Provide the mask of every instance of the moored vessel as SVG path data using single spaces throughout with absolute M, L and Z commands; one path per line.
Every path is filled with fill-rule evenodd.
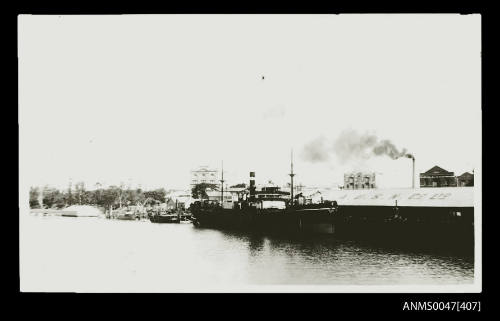
M 260 191 L 256 191 L 255 180 L 255 172 L 250 172 L 250 187 L 238 194 L 238 200 L 228 205 L 223 203 L 224 198 L 221 194 L 221 202 L 215 201 L 197 201 L 192 204 L 190 209 L 192 214 L 194 224 L 198 226 L 230 228 L 249 230 L 261 232 L 272 232 L 285 233 L 308 232 L 333 234 L 335 230 L 333 220 L 337 209 L 336 202 L 322 200 L 317 204 L 299 205 L 293 194 L 293 161 L 292 159 L 290 177 L 291 177 L 290 192 L 283 191 L 277 186 L 265 186 Z M 222 169 L 222 183 L 224 182 Z
M 156 223 L 180 223 L 181 219 L 180 215 L 176 213 L 174 213 L 163 211 L 159 211 L 155 213 L 152 213 L 149 218 L 151 222 Z

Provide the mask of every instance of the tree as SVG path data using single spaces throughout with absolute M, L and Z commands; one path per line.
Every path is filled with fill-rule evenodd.
M 38 199 L 40 194 L 39 189 L 38 187 L 30 187 L 29 198 L 29 202 L 30 208 L 39 208 L 40 206 Z
M 232 186 L 229 187 L 234 188 L 246 188 L 246 184 L 244 183 L 240 183 Z
M 74 189 L 71 188 L 71 182 L 67 190 L 61 191 L 55 188 L 47 186 L 41 187 L 31 187 L 29 193 L 29 202 L 30 208 L 39 208 L 42 200 L 44 207 L 52 208 L 53 207 L 60 208 L 77 203 L 83 205 L 96 205 L 108 208 L 112 206 L 115 208 L 125 204 L 141 205 L 147 202 L 161 203 L 165 202 L 166 194 L 166 190 L 162 188 L 149 191 L 144 191 L 140 188 L 136 189 L 124 189 L 123 184 L 119 186 L 112 186 L 103 189 L 101 184 L 96 184 L 96 190 L 92 191 L 86 191 L 83 182 L 75 183 Z
M 135 191 L 135 203 L 138 204 L 143 204 L 145 202 L 146 198 L 142 190 L 143 189 L 137 188 Z
M 135 204 L 144 202 L 145 198 L 143 194 L 141 189 L 127 189 L 125 192 L 126 196 L 125 199 L 132 204 Z
M 214 190 L 218 190 L 218 186 L 214 184 L 200 183 L 201 184 L 196 184 L 192 189 L 192 197 L 196 199 L 208 199 L 208 196 L 206 192 L 208 188 L 209 189 Z
M 120 192 L 119 193 L 119 188 L 115 186 L 111 186 L 108 188 L 103 190 L 101 194 L 101 205 L 107 208 L 116 204 L 118 200 Z
M 97 204 L 97 200 L 96 195 L 97 195 L 96 191 L 84 191 L 82 195 L 81 196 L 81 200 L 82 204 L 92 205 L 96 205 Z
M 154 190 L 144 192 L 144 198 L 150 198 L 158 201 L 162 203 L 165 202 L 166 196 L 166 190 L 162 188 Z
M 81 205 L 83 200 L 83 198 L 85 191 L 85 186 L 84 182 L 77 182 L 75 185 L 75 190 L 78 203 L 79 204 Z
M 47 186 L 46 185 L 43 189 L 43 204 L 48 208 L 63 208 L 65 205 L 66 201 L 63 193 L 61 193 L 58 189 Z
M 71 180 L 68 187 L 68 191 L 66 199 L 67 199 L 67 203 L 68 205 L 72 205 L 73 203 L 72 189 L 72 185 Z

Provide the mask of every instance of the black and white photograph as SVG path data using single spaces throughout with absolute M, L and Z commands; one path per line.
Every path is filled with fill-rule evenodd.
M 21 14 L 17 16 L 19 163 L 19 279 L 21 292 L 106 293 L 480 293 L 482 289 L 482 205 L 481 14 L 370 14 Z

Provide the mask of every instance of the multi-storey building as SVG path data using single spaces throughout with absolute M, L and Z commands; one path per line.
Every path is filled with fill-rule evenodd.
M 219 171 L 216 169 L 209 168 L 208 166 L 201 166 L 196 169 L 191 171 L 191 180 L 190 184 L 192 188 L 195 185 L 203 183 L 210 184 L 220 184 Z
M 376 188 L 375 173 L 366 173 L 360 172 L 354 173 L 348 173 L 344 174 L 344 189 L 367 189 Z

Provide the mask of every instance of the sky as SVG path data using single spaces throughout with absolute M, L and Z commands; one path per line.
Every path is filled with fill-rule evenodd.
M 70 182 L 84 181 L 87 186 L 121 184 L 150 188 L 183 189 L 190 185 L 190 170 L 200 165 L 219 167 L 224 160 L 224 176 L 229 185 L 248 181 L 248 171 L 255 171 L 257 183 L 271 180 L 279 185 L 289 181 L 290 157 L 293 148 L 295 181 L 310 186 L 331 186 L 342 183 L 344 172 L 361 170 L 376 172 L 379 187 L 411 187 L 411 159 L 392 159 L 383 155 L 342 160 L 332 147 L 344 131 L 374 135 L 381 140 L 389 139 L 399 150 L 404 148 L 415 156 L 416 175 L 437 165 L 458 175 L 473 170 L 480 175 L 481 156 L 481 16 L 477 15 L 434 14 L 430 15 L 345 15 L 83 15 L 67 16 L 19 15 L 18 20 L 19 114 L 20 180 L 22 186 L 49 185 L 64 188 Z M 314 141 L 326 150 L 325 158 L 314 161 L 306 154 Z

